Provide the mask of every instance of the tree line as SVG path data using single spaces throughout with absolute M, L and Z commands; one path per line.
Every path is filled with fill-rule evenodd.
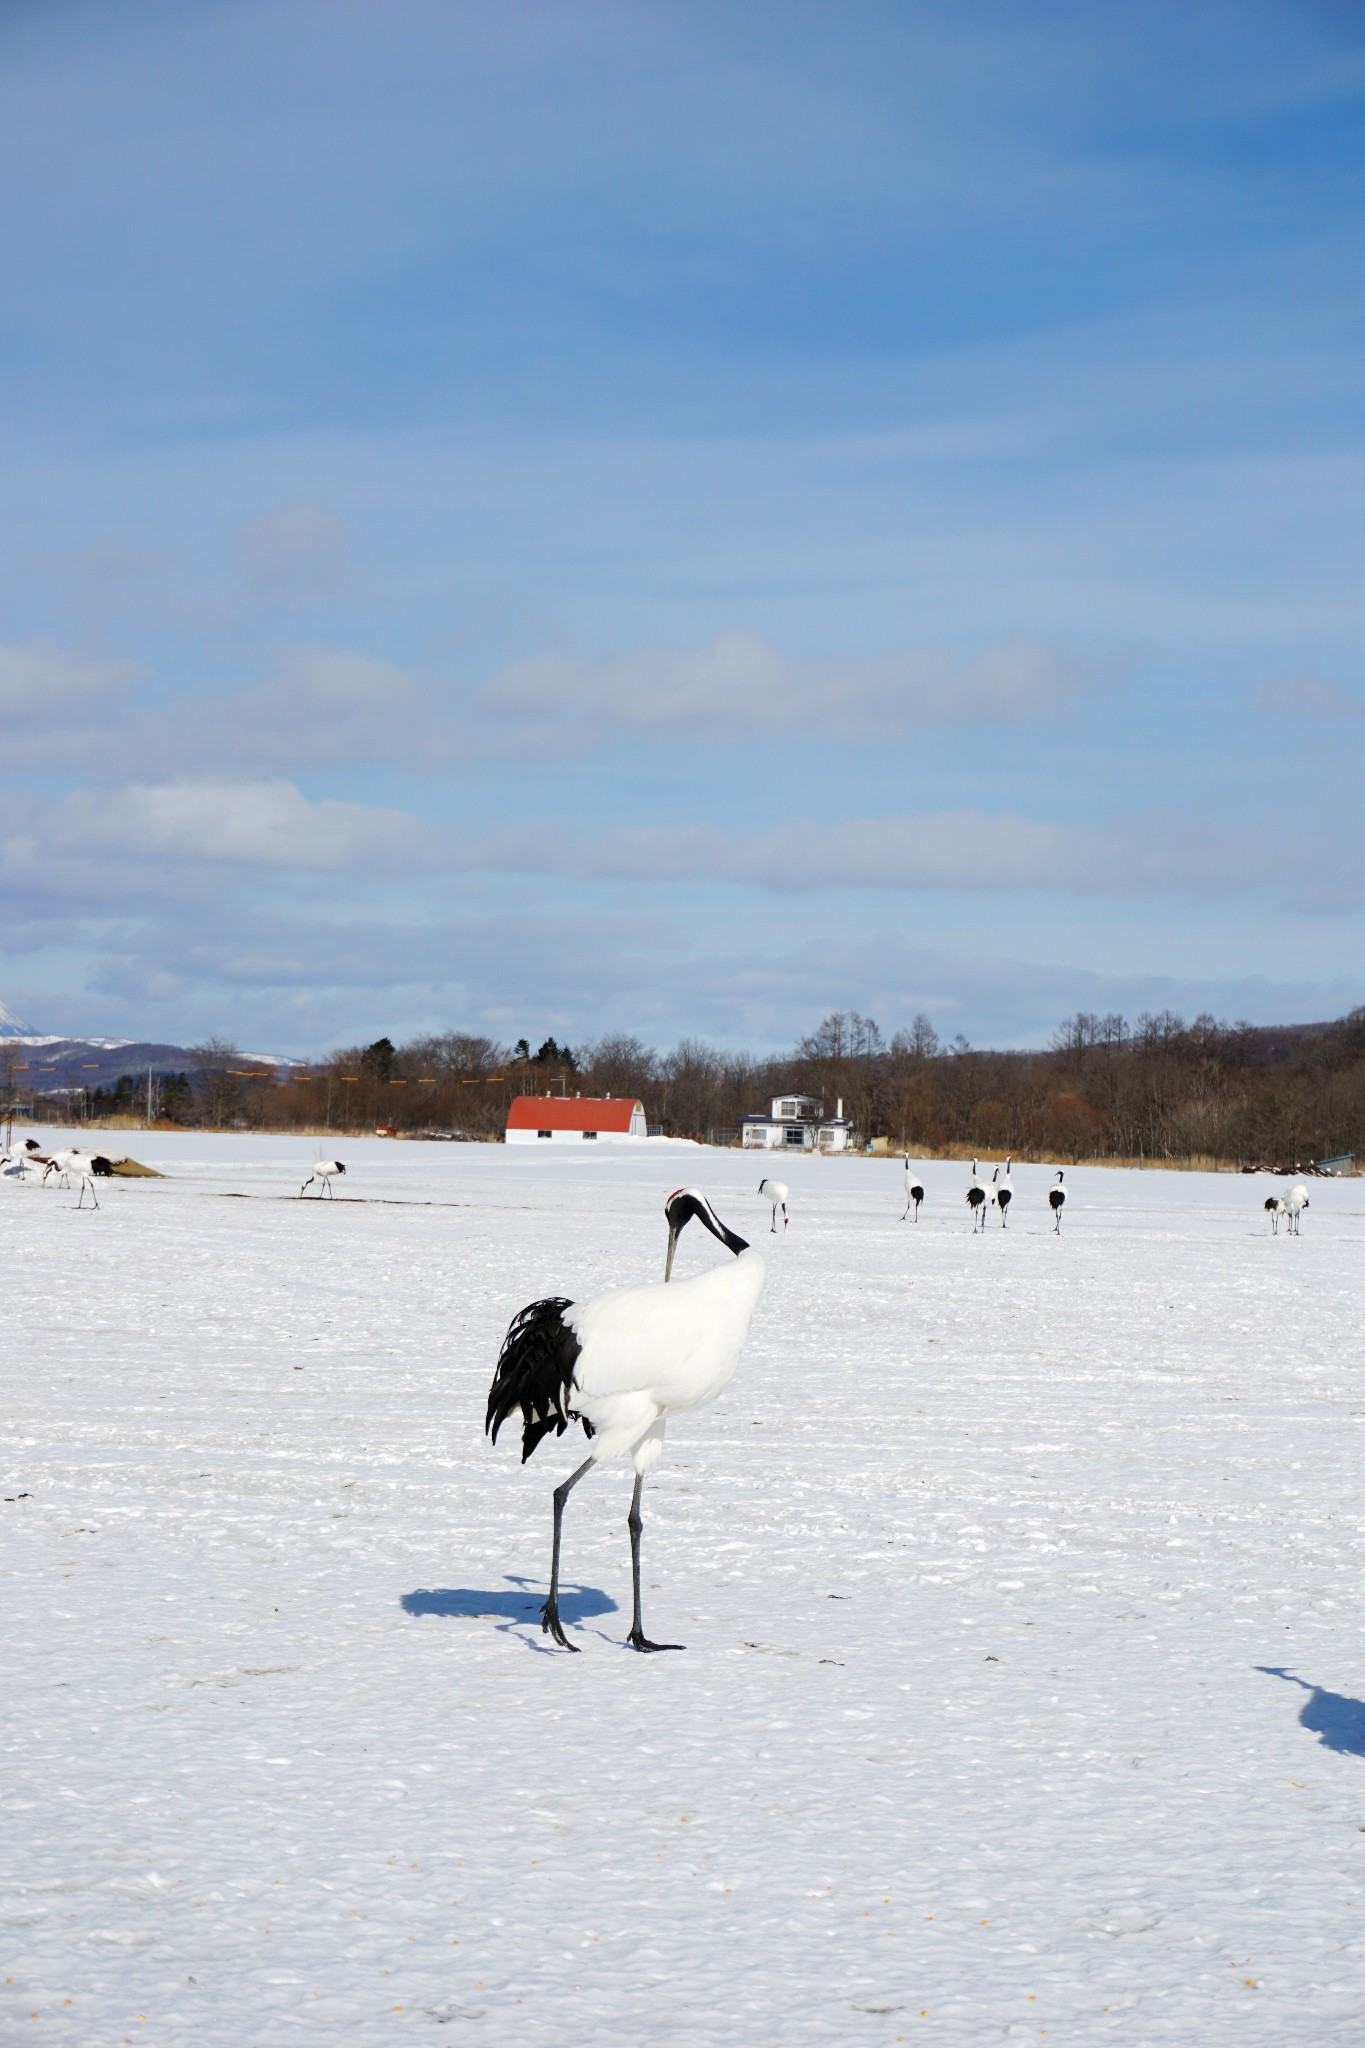
M 1060 1027 L 1047 1048 L 1021 1052 L 979 1050 L 959 1036 L 946 1043 L 924 1014 L 886 1039 L 875 1021 L 854 1011 L 834 1012 L 785 1054 L 763 1058 L 686 1039 L 663 1053 L 631 1035 L 612 1034 L 572 1047 L 547 1036 L 534 1051 L 527 1037 L 509 1046 L 489 1036 L 452 1032 L 344 1048 L 309 1067 L 283 1072 L 246 1062 L 229 1041 L 214 1040 L 189 1050 L 186 1073 L 162 1097 L 177 1121 L 215 1127 L 354 1133 L 377 1128 L 487 1140 L 501 1136 L 512 1097 L 537 1092 L 640 1097 L 651 1130 L 715 1143 L 736 1142 L 742 1115 L 767 1111 L 771 1098 L 793 1090 L 822 1098 L 830 1114 L 839 1098 L 859 1135 L 923 1156 L 969 1152 L 1074 1160 L 1113 1158 L 1282 1165 L 1365 1150 L 1365 1011 L 1364 1007 L 1333 1023 L 1275 1028 L 1160 1012 L 1136 1018 L 1080 1012 Z M 137 1082 L 117 1086 L 135 1103 Z

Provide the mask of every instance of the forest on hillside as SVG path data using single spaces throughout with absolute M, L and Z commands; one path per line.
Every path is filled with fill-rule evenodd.
M 1365 1150 L 1365 1008 L 1333 1023 L 1270 1028 L 1162 1013 L 1136 1019 L 1078 1013 L 1039 1051 L 978 1050 L 961 1038 L 945 1044 L 924 1015 L 886 1039 L 875 1021 L 852 1011 L 833 1013 L 784 1055 L 764 1059 L 686 1039 L 665 1053 L 625 1034 L 570 1047 L 547 1037 L 537 1049 L 458 1031 L 346 1049 L 288 1077 L 246 1062 L 230 1043 L 219 1040 L 191 1049 L 187 1074 L 168 1078 L 162 1108 L 175 1122 L 215 1127 L 348 1132 L 385 1128 L 486 1140 L 500 1137 L 513 1095 L 536 1092 L 639 1096 L 652 1131 L 717 1143 L 735 1142 L 742 1114 L 765 1111 L 774 1094 L 796 1090 L 822 1098 L 830 1114 L 840 1098 L 859 1135 L 920 1155 L 966 1150 L 1072 1160 L 1115 1158 L 1283 1165 Z

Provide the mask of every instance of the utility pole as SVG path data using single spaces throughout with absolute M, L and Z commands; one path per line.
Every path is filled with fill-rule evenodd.
M 14 1077 L 16 1065 L 14 1045 L 8 1044 L 5 1053 L 5 1098 L 3 1108 L 3 1148 L 7 1154 L 12 1146 L 13 1132 L 13 1109 Z

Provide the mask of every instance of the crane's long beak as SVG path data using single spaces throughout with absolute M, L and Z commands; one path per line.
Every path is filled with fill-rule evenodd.
M 666 1259 L 665 1284 L 671 1279 L 671 1274 L 678 1238 L 678 1230 L 670 1224 Z

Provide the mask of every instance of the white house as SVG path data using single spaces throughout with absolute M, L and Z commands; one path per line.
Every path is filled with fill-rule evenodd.
M 505 1138 L 506 1143 L 628 1143 L 647 1138 L 647 1127 L 642 1101 L 630 1098 L 587 1098 L 579 1096 L 523 1095 L 514 1099 L 508 1110 Z
M 752 1114 L 741 1118 L 741 1143 L 745 1149 L 821 1151 L 829 1153 L 847 1150 L 852 1142 L 852 1125 L 843 1115 L 842 1099 L 837 1103 L 835 1118 L 825 1119 L 823 1100 L 803 1095 L 791 1094 L 773 1098 L 769 1115 Z
M 814 1130 L 823 1111 L 823 1103 L 818 1099 L 800 1095 L 788 1095 L 772 1099 L 770 1116 L 751 1114 L 741 1118 L 741 1144 L 746 1149 L 785 1150 L 811 1150 L 814 1143 Z

